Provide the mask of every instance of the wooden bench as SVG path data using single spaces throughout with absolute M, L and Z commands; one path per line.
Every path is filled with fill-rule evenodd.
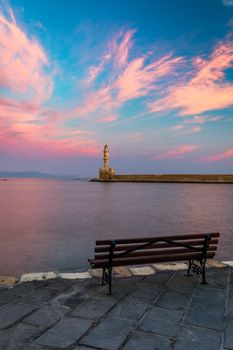
M 181 261 L 189 261 L 187 275 L 190 275 L 190 270 L 202 276 L 202 283 L 206 283 L 205 270 L 205 266 L 206 260 L 214 257 L 217 247 L 219 233 L 209 233 L 207 234 L 199 234 L 177 235 L 172 236 L 139 238 L 127 239 L 103 240 L 96 240 L 95 255 L 94 259 L 88 259 L 93 269 L 99 268 L 103 269 L 102 282 L 104 284 L 109 284 L 109 295 L 112 291 L 112 268 L 116 266 L 135 265 L 166 262 Z

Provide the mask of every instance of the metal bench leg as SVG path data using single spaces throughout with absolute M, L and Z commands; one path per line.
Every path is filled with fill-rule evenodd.
M 109 282 L 109 291 L 108 295 L 111 295 L 112 293 L 112 268 L 110 268 L 112 267 L 108 268 Z
M 202 284 L 207 284 L 206 280 L 205 267 L 207 257 L 207 253 L 209 245 L 210 239 L 211 241 L 211 236 L 207 234 L 206 233 L 204 241 L 203 252 L 202 257 L 200 261 L 202 277 Z
M 205 259 L 199 263 L 201 263 L 202 270 L 201 275 L 202 273 L 202 284 L 207 284 L 206 279 L 205 267 L 206 259 Z
M 106 268 L 103 268 L 102 279 L 102 285 L 105 285 L 106 283 Z

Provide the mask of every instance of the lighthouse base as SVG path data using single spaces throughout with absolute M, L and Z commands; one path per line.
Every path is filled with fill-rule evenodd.
M 99 174 L 99 180 L 105 181 L 113 179 L 112 178 L 112 176 L 115 176 L 115 170 L 112 168 L 108 168 L 108 170 L 101 168 L 100 167 Z

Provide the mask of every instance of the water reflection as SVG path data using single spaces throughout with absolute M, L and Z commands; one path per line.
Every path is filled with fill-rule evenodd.
M 0 218 L 1 230 L 0 235 L 2 246 L 0 258 L 0 274 L 19 274 L 24 272 L 56 270 L 67 271 L 88 268 L 87 258 L 93 255 L 94 240 L 109 237 L 109 238 L 139 236 L 145 235 L 150 236 L 158 235 L 194 233 L 217 231 L 221 232 L 221 238 L 218 250 L 218 257 L 226 260 L 232 260 L 233 252 L 233 185 L 195 184 L 143 184 L 126 183 L 106 184 L 70 181 L 17 179 L 4 182 L 0 182 Z

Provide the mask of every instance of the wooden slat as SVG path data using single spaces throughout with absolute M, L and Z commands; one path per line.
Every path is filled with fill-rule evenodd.
M 140 250 L 129 253 L 126 255 L 123 256 L 125 257 L 131 257 L 148 256 L 162 255 L 179 254 L 192 253 L 196 253 L 191 249 L 182 248 L 178 249 L 176 247 L 176 249 L 156 250 L 148 251 L 150 250 L 144 251 Z M 98 260 L 109 259 L 109 253 L 105 253 L 107 254 L 96 254 L 94 260 Z M 216 245 L 215 245 L 208 248 L 208 252 L 215 251 L 216 251 L 217 247 Z M 117 254 L 121 254 L 120 253 L 116 253 L 116 256 L 113 256 L 113 259 L 116 258 Z M 203 247 L 200 247 L 200 252 L 202 248 Z
M 163 242 L 165 243 L 155 243 L 151 245 L 144 248 L 142 249 L 157 249 L 176 247 L 173 245 L 175 244 Z M 133 248 L 137 249 L 142 245 L 136 245 L 138 244 L 132 245 L 133 244 L 129 244 L 127 245 L 116 245 L 116 248 L 115 246 L 114 251 L 125 251 Z M 200 240 L 194 240 L 190 241 L 178 242 L 176 243 L 181 243 L 188 244 L 195 247 L 202 246 L 203 246 L 204 239 Z M 108 252 L 110 247 L 108 246 L 97 246 L 99 247 L 95 247 L 95 253 Z M 214 244 L 214 245 L 218 243 L 218 239 L 212 239 L 209 243 L 210 246 Z
M 135 265 L 141 264 L 156 263 L 160 262 L 179 261 L 186 261 L 190 259 L 196 259 L 201 257 L 201 253 L 199 254 L 195 254 L 189 253 L 191 254 L 186 254 L 178 255 L 180 254 L 170 255 L 156 256 L 141 258 L 143 257 L 127 258 L 123 259 L 123 258 L 113 261 L 112 266 L 116 266 Z M 100 268 L 107 267 L 108 265 L 108 260 L 97 260 L 93 265 L 94 268 Z M 208 253 L 207 256 L 208 259 L 214 257 L 215 253 L 214 252 L 212 253 Z
M 125 238 L 113 240 L 118 244 L 124 244 L 143 243 L 150 242 L 155 240 L 156 239 L 161 240 L 165 239 L 174 240 L 186 240 L 193 239 L 191 240 L 203 238 L 206 236 L 204 235 L 209 235 L 212 237 L 219 237 L 220 234 L 218 233 L 205 233 L 201 234 L 191 234 L 183 235 L 163 236 L 155 237 L 135 238 L 131 238 L 123 239 Z M 108 245 L 110 244 L 112 240 L 97 240 L 96 243 L 96 245 Z

